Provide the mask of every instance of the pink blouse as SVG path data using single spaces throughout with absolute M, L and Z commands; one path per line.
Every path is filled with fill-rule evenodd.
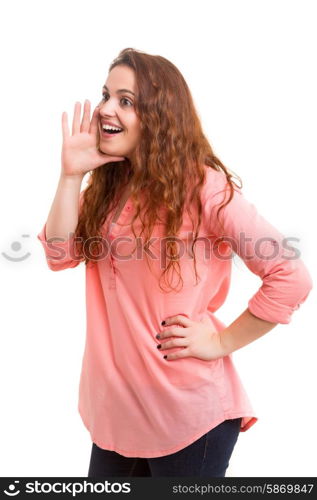
M 214 314 L 225 301 L 230 285 L 232 251 L 238 254 L 250 270 L 261 278 L 262 285 L 247 303 L 252 314 L 267 321 L 286 324 L 290 322 L 292 313 L 305 301 L 312 287 L 312 279 L 302 260 L 282 241 L 284 236 L 257 212 L 256 207 L 245 198 L 240 188 L 235 187 L 234 197 L 221 213 L 226 239 L 216 251 L 212 245 L 220 234 L 220 228 L 216 220 L 216 210 L 223 199 L 226 179 L 222 172 L 206 167 L 206 179 L 201 196 L 203 208 L 200 239 L 195 246 L 199 284 L 195 284 L 193 260 L 188 252 L 180 250 L 183 287 L 180 292 L 173 291 L 166 293 L 158 287 L 158 278 L 163 270 L 161 245 L 164 225 L 158 220 L 152 235 L 152 244 L 148 250 L 150 269 L 139 247 L 133 253 L 135 242 L 130 224 L 134 210 L 132 200 L 128 199 L 117 221 L 109 227 L 113 212 L 108 217 L 103 227 L 104 252 L 92 267 L 85 267 L 86 280 L 87 328 L 79 387 L 78 411 L 92 439 L 99 447 L 117 452 L 126 457 L 157 457 L 171 454 L 189 445 L 226 419 L 242 417 L 240 431 L 246 431 L 258 420 L 234 365 L 232 354 L 209 362 L 192 357 L 167 361 L 162 355 L 180 350 L 175 348 L 160 352 L 156 335 L 165 328 L 160 324 L 165 318 L 180 314 L 209 325 L 212 330 L 220 331 L 226 327 Z M 46 223 L 37 237 L 42 243 L 49 268 L 54 271 L 75 267 L 81 262 L 73 251 L 74 234 L 64 241 L 46 242 Z M 179 237 L 179 248 L 184 249 L 192 224 L 186 211 Z M 137 218 L 136 234 L 139 235 L 140 222 Z M 177 284 L 177 273 L 172 283 Z

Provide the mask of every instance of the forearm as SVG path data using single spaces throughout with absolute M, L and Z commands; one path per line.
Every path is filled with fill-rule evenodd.
M 46 237 L 47 239 L 56 237 L 65 239 L 68 239 L 70 233 L 74 233 L 78 223 L 79 209 L 79 201 L 81 185 L 83 176 L 78 176 L 66 177 L 61 174 L 56 192 L 46 223 Z
M 241 348 L 259 338 L 272 329 L 279 323 L 272 323 L 254 316 L 247 308 L 242 314 L 220 333 L 220 339 L 226 356 L 227 355 Z

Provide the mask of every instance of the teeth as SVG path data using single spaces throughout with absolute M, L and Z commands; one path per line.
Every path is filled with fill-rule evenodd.
M 102 126 L 103 130 L 115 130 L 122 131 L 123 129 L 112 126 L 106 124 L 106 125 L 103 124 Z

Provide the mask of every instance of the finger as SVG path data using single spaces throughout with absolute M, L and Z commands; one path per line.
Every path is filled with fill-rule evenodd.
M 193 322 L 188 318 L 186 316 L 180 314 L 167 318 L 166 319 L 164 325 L 167 326 L 174 324 L 178 324 L 185 327 L 191 326 Z
M 84 103 L 84 110 L 82 122 L 80 131 L 83 132 L 87 132 L 89 131 L 90 119 L 90 102 L 87 98 Z
M 176 347 L 188 347 L 189 343 L 188 339 L 173 339 L 173 340 L 162 343 L 161 346 L 160 350 L 170 349 Z
M 178 337 L 184 337 L 186 334 L 186 330 L 183 328 L 179 328 L 175 327 L 168 330 L 163 331 L 159 333 L 160 337 L 160 339 L 171 337 L 173 336 Z
M 70 133 L 68 123 L 68 119 L 67 114 L 68 113 L 64 112 L 62 114 L 62 129 L 63 141 L 69 137 L 70 135 Z
M 80 132 L 80 123 L 81 107 L 81 103 L 76 101 L 74 109 L 74 113 L 72 127 L 72 133 L 73 135 Z
M 89 133 L 96 135 L 98 130 L 99 112 L 99 110 L 98 105 L 94 110 L 91 121 L 90 126 Z
M 164 356 L 165 360 L 167 360 L 168 361 L 177 359 L 186 358 L 190 356 L 190 354 L 187 348 L 186 347 L 174 353 L 170 354 L 165 354 Z

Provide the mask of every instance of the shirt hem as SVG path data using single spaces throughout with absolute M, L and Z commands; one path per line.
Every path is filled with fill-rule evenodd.
M 123 456 L 130 458 L 136 457 L 141 458 L 156 458 L 174 453 L 190 445 L 212 429 L 226 420 L 242 417 L 241 423 L 240 432 L 244 432 L 251 428 L 258 420 L 258 417 L 254 415 L 254 412 L 234 411 L 226 412 L 222 417 L 215 420 L 202 430 L 201 430 L 189 439 L 184 442 L 169 449 L 152 451 L 146 450 L 129 450 L 123 449 L 109 445 L 95 436 L 94 435 L 84 417 L 79 407 L 78 410 L 84 425 L 90 434 L 91 439 L 98 447 L 121 454 Z

